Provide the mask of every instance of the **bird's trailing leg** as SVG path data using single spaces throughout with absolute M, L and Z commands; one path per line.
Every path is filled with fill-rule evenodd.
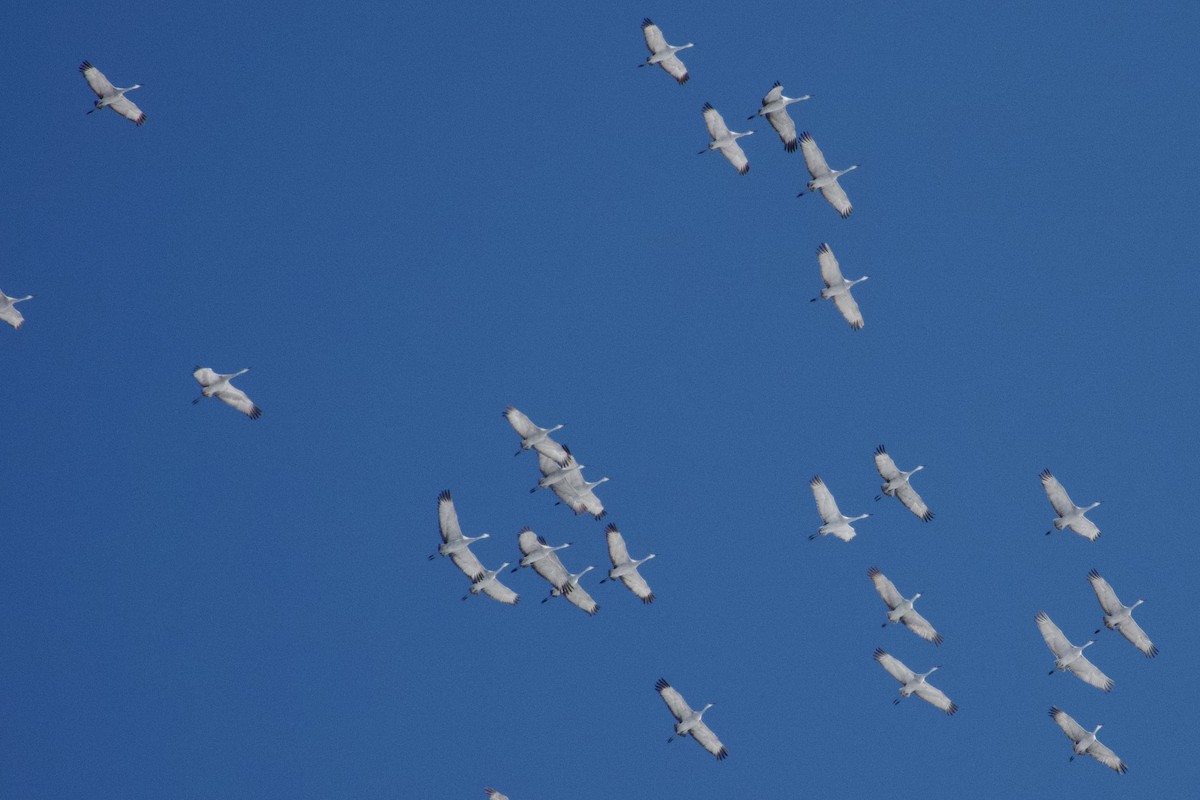
M 808 536 L 808 540 L 815 540 L 818 536 L 818 534 L 812 534 Z
M 197 404 L 203 400 L 205 396 L 201 395 L 200 395 L 191 401 L 193 405 Z

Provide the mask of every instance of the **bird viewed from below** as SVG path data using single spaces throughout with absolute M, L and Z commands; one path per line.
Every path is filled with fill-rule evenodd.
M 1144 602 L 1141 598 L 1131 606 L 1124 606 L 1118 598 L 1111 585 L 1093 568 L 1088 574 L 1088 578 L 1104 613 L 1104 625 L 1111 630 L 1116 629 L 1148 658 L 1154 658 L 1158 653 L 1158 649 L 1132 617 L 1132 611 Z M 1099 628 L 1094 633 L 1100 633 Z
M 641 559 L 631 560 L 623 537 L 616 525 L 610 523 L 605 529 L 608 550 L 613 567 L 609 572 L 607 578 L 601 580 L 600 584 L 610 580 L 619 580 L 645 604 L 651 603 L 656 599 L 648 584 L 638 571 L 638 567 L 656 556 L 652 553 Z
M 1082 646 L 1077 647 L 1072 644 L 1044 611 L 1038 613 L 1035 620 L 1043 638 L 1056 659 L 1056 670 L 1069 670 L 1086 683 L 1109 693 L 1113 687 L 1114 681 L 1108 677 L 1082 654 L 1083 649 L 1095 643 L 1090 640 Z M 1049 674 L 1053 675 L 1055 670 L 1051 670 Z
M 219 399 L 252 419 L 257 419 L 262 415 L 262 410 L 250 400 L 244 392 L 232 386 L 231 380 L 249 371 L 249 367 L 232 374 L 220 374 L 209 368 L 196 366 L 192 375 L 201 386 L 202 395 L 192 401 L 194 405 L 205 397 L 215 397 Z
M 1060 531 L 1067 528 L 1092 541 L 1100 536 L 1100 531 L 1094 523 L 1085 517 L 1086 513 L 1099 505 L 1098 501 L 1085 508 L 1074 505 L 1061 483 L 1046 468 L 1039 475 L 1046 494 L 1057 516 L 1053 521 L 1054 528 Z M 1047 531 L 1047 536 L 1053 531 Z
M 874 459 L 878 472 L 885 482 L 881 489 L 883 495 L 896 497 L 914 514 L 924 522 L 932 521 L 934 515 L 909 483 L 910 476 L 925 468 L 922 464 L 909 471 L 900 471 L 883 445 L 879 445 L 874 454 Z M 879 501 L 881 496 L 874 498 Z
M 819 535 L 833 535 L 847 543 L 856 536 L 856 532 L 851 523 L 867 518 L 871 514 L 864 514 L 854 517 L 847 517 L 840 512 L 833 496 L 824 483 L 820 476 L 815 476 L 809 481 L 820 515 L 824 522 L 816 533 L 809 536 L 809 540 L 814 540 Z
M 914 694 L 949 715 L 953 715 L 959 709 L 945 693 L 926 682 L 927 677 L 941 667 L 935 666 L 925 673 L 919 674 L 915 673 L 904 664 L 880 648 L 874 650 L 874 658 L 901 684 L 900 695 L 892 701 L 894 705 Z
M 516 572 L 523 567 L 528 567 L 545 558 L 555 552 L 571 546 L 570 542 L 555 546 L 549 546 L 545 539 L 534 534 L 535 538 L 531 541 L 524 535 L 533 533 L 531 529 L 525 528 L 519 533 L 519 545 L 523 553 L 526 553 L 512 572 Z
M 905 599 L 887 577 L 875 567 L 870 567 L 867 573 L 879 594 L 889 608 L 888 619 L 891 623 L 901 622 L 918 636 L 939 646 L 943 643 L 943 638 L 924 617 L 914 610 L 913 605 L 922 593 L 917 593 L 910 599 Z
M 147 117 L 134 103 L 125 97 L 125 93 L 143 87 L 139 84 L 126 88 L 117 88 L 95 67 L 88 61 L 84 60 L 79 68 L 89 85 L 98 97 L 93 108 L 87 114 L 108 107 L 124 117 L 132 121 L 138 126 L 144 125 Z
M 741 147 L 737 143 L 737 139 L 754 134 L 753 131 L 739 133 L 730 131 L 719 112 L 709 103 L 705 103 L 703 107 L 703 114 L 707 129 L 712 140 L 706 149 L 698 152 L 702 154 L 715 150 L 720 150 L 722 154 L 733 166 L 740 175 L 746 175 L 750 169 L 747 157 Z
M 561 592 L 571 577 L 562 563 L 555 551 L 562 547 L 549 547 L 543 538 L 539 536 L 529 528 L 525 528 L 518 534 L 518 545 L 524 557 L 536 556 L 528 565 L 551 585 L 552 589 Z
M 779 136 L 786 152 L 793 152 L 797 149 L 798 143 L 795 124 L 787 111 L 787 106 L 791 104 L 812 99 L 812 95 L 806 95 L 794 98 L 790 98 L 783 95 L 783 88 L 780 82 L 776 81 L 773 87 L 764 98 L 761 107 L 755 115 L 751 115 L 748 119 L 752 120 L 760 116 L 766 117 Z
M 640 67 L 658 64 L 681 85 L 685 84 L 690 77 L 686 68 L 676 54 L 680 51 L 695 46 L 691 43 L 678 46 L 668 45 L 659 27 L 652 22 L 648 17 L 643 20 L 642 28 L 647 47 L 651 54 Z
M 550 488 L 555 484 L 564 479 L 568 473 L 577 472 L 585 467 L 576 461 L 568 448 L 564 444 L 563 449 L 567 455 L 566 459 L 561 463 L 539 452 L 538 455 L 539 469 L 542 473 L 542 477 L 536 486 L 530 489 L 530 493 L 534 493 L 540 488 Z
M 593 482 L 586 481 L 579 470 L 573 470 L 564 475 L 563 479 L 558 481 L 551 486 L 552 491 L 558 496 L 560 501 L 572 509 L 576 515 L 588 513 L 598 520 L 606 516 L 607 512 L 602 503 L 593 491 L 595 487 L 609 480 L 607 476 Z
M 1112 750 L 1098 741 L 1096 735 L 1103 725 L 1098 725 L 1092 732 L 1087 731 L 1065 712 L 1053 705 L 1049 710 L 1049 715 L 1072 742 L 1074 754 L 1068 760 L 1074 760 L 1075 755 L 1088 755 L 1122 775 L 1127 772 L 1127 766 Z
M 437 552 L 428 558 L 432 559 L 440 555 L 450 557 L 452 561 L 472 582 L 469 594 L 464 596 L 464 601 L 474 594 L 483 593 L 502 603 L 514 605 L 519 601 L 518 595 L 500 582 L 497 576 L 507 564 L 494 571 L 488 571 L 469 548 L 469 543 L 490 537 L 486 532 L 474 538 L 463 535 L 451 494 L 448 490 L 440 493 L 438 499 L 439 530 L 442 541 Z
M 543 603 L 548 602 L 552 597 L 565 596 L 567 600 L 590 616 L 596 615 L 600 607 L 591 595 L 580 585 L 580 579 L 595 567 L 589 565 L 579 573 L 573 574 L 568 574 L 566 579 L 561 588 L 552 588 L 548 596 L 542 600 Z
M 472 577 L 482 571 L 482 567 L 470 552 L 469 544 L 489 537 L 490 533 L 483 533 L 475 537 L 466 537 L 462 532 L 450 491 L 444 490 L 438 496 L 439 529 L 442 541 L 437 552 L 429 556 L 430 560 L 443 556 L 450 556 L 452 560 L 468 577 Z M 465 566 L 464 562 L 471 567 Z
M 654 686 L 677 721 L 674 735 L 668 738 L 668 743 L 678 736 L 682 737 L 690 734 L 694 739 L 719 760 L 723 760 L 728 757 L 728 751 L 713 732 L 702 720 L 702 715 L 713 706 L 711 702 L 699 711 L 693 711 L 680 694 L 664 679 L 660 678 Z
M 16 303 L 23 302 L 34 297 L 31 295 L 19 298 L 9 297 L 0 290 L 0 319 L 9 324 L 15 329 L 19 330 L 24 322 L 24 318 L 18 309 L 14 308 Z
M 563 423 L 548 429 L 539 427 L 535 424 L 522 412 L 510 405 L 504 410 L 503 415 L 522 439 L 520 447 L 514 455 L 518 455 L 525 450 L 533 449 L 540 454 L 544 455 L 560 465 L 566 462 L 569 452 L 559 443 L 550 438 L 550 434 L 563 428 Z
M 510 800 L 507 796 L 492 788 L 489 787 L 484 790 L 490 800 Z
M 851 293 L 852 286 L 867 280 L 870 276 L 864 276 L 849 282 L 842 275 L 839 264 L 827 243 L 822 243 L 818 248 L 817 252 L 822 278 L 825 285 L 819 296 L 812 298 L 809 302 L 814 302 L 819 299 L 832 299 L 835 305 L 854 331 L 864 327 L 865 322 L 857 303 Z
M 519 602 L 519 597 L 516 592 L 501 583 L 498 577 L 509 564 L 509 562 L 504 562 L 494 570 L 484 570 L 472 577 L 469 594 L 463 596 L 462 600 L 467 600 L 472 595 L 483 593 L 504 604 L 515 605 Z
M 799 141 L 811 179 L 806 186 L 809 192 L 819 191 L 844 219 L 852 213 L 853 209 L 848 197 L 838 182 L 839 177 L 859 167 L 857 163 L 843 170 L 831 170 L 822 153 L 809 133 L 805 132 L 801 136 Z

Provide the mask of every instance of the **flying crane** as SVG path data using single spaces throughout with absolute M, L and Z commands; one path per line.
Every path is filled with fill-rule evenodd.
M 853 209 L 848 197 L 838 182 L 839 177 L 859 167 L 858 163 L 843 170 L 831 170 L 822 153 L 809 133 L 805 132 L 801 136 L 799 141 L 811 179 L 806 186 L 809 192 L 819 191 L 844 219 L 852 213 Z
M 201 386 L 201 396 L 193 399 L 192 403 L 197 404 L 205 397 L 215 397 L 254 420 L 261 416 L 262 411 L 243 391 L 231 385 L 231 380 L 249 371 L 249 367 L 232 374 L 220 374 L 209 368 L 196 366 L 192 375 Z
M 712 141 L 708 145 L 706 149 L 698 152 L 702 154 L 715 150 L 719 150 L 741 176 L 747 174 L 750 168 L 747 157 L 741 147 L 737 143 L 737 139 L 754 134 L 753 131 L 743 132 L 734 132 L 729 130 L 722 116 L 711 104 L 706 102 L 703 107 L 703 114 L 707 129 Z
M 929 684 L 926 680 L 940 666 L 935 666 L 925 673 L 917 674 L 881 648 L 874 650 L 874 658 L 901 684 L 900 695 L 892 701 L 897 705 L 901 700 L 914 694 L 949 715 L 953 715 L 959 709 L 945 693 Z
M 101 109 L 108 107 L 139 126 L 143 125 L 147 118 L 134 103 L 125 97 L 125 93 L 142 87 L 139 83 L 125 89 L 116 87 L 96 68 L 88 61 L 84 60 L 79 69 L 99 99 L 95 101 L 94 108 L 86 112 L 89 114 Z
M 1088 578 L 1104 613 L 1104 625 L 1111 630 L 1116 629 L 1148 658 L 1152 658 L 1158 654 L 1158 649 L 1138 624 L 1132 617 L 1132 611 L 1144 602 L 1141 598 L 1131 606 L 1124 606 L 1118 598 L 1111 586 L 1094 568 L 1088 574 Z M 1094 633 L 1100 633 L 1099 628 Z
M 852 286 L 867 280 L 870 276 L 863 276 L 850 282 L 843 277 L 839 264 L 827 243 L 822 243 L 818 248 L 817 252 L 822 278 L 826 288 L 822 289 L 819 297 L 811 298 L 810 303 L 820 299 L 832 299 L 835 305 L 854 331 L 864 327 L 865 322 L 857 303 L 851 293 Z
M 1093 731 L 1087 731 L 1065 712 L 1053 705 L 1049 710 L 1049 715 L 1072 742 L 1074 754 L 1068 760 L 1074 760 L 1075 755 L 1088 755 L 1122 775 L 1127 772 L 1127 766 L 1112 750 L 1098 741 L 1096 735 L 1103 725 L 1097 725 Z
M 710 703 L 698 711 L 694 711 L 686 702 L 680 693 L 661 677 L 654 686 L 677 721 L 674 735 L 669 738 L 668 742 L 672 741 L 676 736 L 683 737 L 690 734 L 696 741 L 719 760 L 723 760 L 728 757 L 728 751 L 713 732 L 701 719 L 703 714 L 714 705 Z
M 810 540 L 816 539 L 818 535 L 833 535 L 847 543 L 856 536 L 856 530 L 849 524 L 866 518 L 871 514 L 864 514 L 854 517 L 847 517 L 840 512 L 832 495 L 820 477 L 815 475 L 809 482 L 820 514 L 824 522 L 820 527 L 817 533 L 809 536 Z
M 15 329 L 19 330 L 24 322 L 24 318 L 20 311 L 14 307 L 16 303 L 23 302 L 34 297 L 31 295 L 19 298 L 9 297 L 0 290 L 0 319 L 9 324 Z
M 943 638 L 924 617 L 914 610 L 913 605 L 917 599 L 921 597 L 921 593 L 917 593 L 910 599 L 905 599 L 890 580 L 873 565 L 867 572 L 879 594 L 889 608 L 888 619 L 891 623 L 901 622 L 918 636 L 939 646 L 943 643 Z M 883 623 L 884 628 L 889 623 Z
M 764 98 L 761 107 L 755 115 L 751 115 L 748 119 L 752 120 L 760 116 L 766 117 L 779 136 L 787 152 L 794 152 L 797 148 L 797 140 L 796 127 L 787 110 L 787 106 L 791 104 L 812 99 L 812 95 L 806 95 L 794 98 L 790 98 L 783 95 L 783 88 L 780 82 L 776 81 L 772 88 Z
M 1086 683 L 1107 692 L 1113 688 L 1114 682 L 1082 654 L 1083 650 L 1096 642 L 1090 640 L 1083 645 L 1076 647 L 1070 642 L 1043 610 L 1034 617 L 1040 632 L 1048 647 L 1055 656 L 1055 669 L 1060 670 L 1069 670 Z M 1049 674 L 1053 675 L 1055 670 L 1051 670 Z
M 1060 531 L 1067 528 L 1092 541 L 1100 536 L 1100 529 L 1084 515 L 1101 503 L 1098 501 L 1085 508 L 1074 505 L 1061 483 L 1046 468 L 1039 475 L 1046 494 L 1057 516 L 1053 521 L 1054 528 Z M 1046 536 L 1052 532 L 1048 530 Z
M 878 472 L 885 482 L 881 488 L 882 495 L 897 497 L 914 515 L 925 522 L 930 522 L 935 516 L 910 484 L 909 480 L 912 475 L 925 468 L 922 464 L 909 471 L 900 471 L 883 445 L 879 445 L 874 454 L 874 459 Z M 880 495 L 874 499 L 879 500 Z
M 681 85 L 685 84 L 690 77 L 685 66 L 676 54 L 680 51 L 695 46 L 691 43 L 678 46 L 668 45 L 661 29 L 648 18 L 644 18 L 642 28 L 647 47 L 651 54 L 640 67 L 657 64 Z

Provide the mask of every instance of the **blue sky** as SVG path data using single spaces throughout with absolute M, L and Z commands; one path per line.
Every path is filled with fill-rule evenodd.
M 29 295 L 22 330 L 1 329 L 4 527 L 0 540 L 0 795 L 7 797 L 479 798 L 489 784 L 518 800 L 554 797 L 965 796 L 1182 796 L 1200 781 L 1194 746 L 1192 455 L 1196 445 L 1196 209 L 1200 10 L 1195 5 L 983 4 L 612 3 L 533 14 L 473 4 L 83 3 L 6 6 L 8 102 L 0 152 L 0 290 Z M 564 602 L 538 603 L 547 586 L 533 574 L 511 575 L 519 606 L 460 600 L 467 582 L 448 562 L 425 560 L 437 545 L 436 495 L 448 488 L 485 565 L 517 560 L 516 534 L 526 524 L 566 550 L 567 567 L 604 566 L 603 524 L 554 506 L 500 413 L 509 403 L 562 432 L 620 527 L 659 599 L 647 608 L 622 588 L 584 580 L 603 608 L 591 619 Z M 1094 566 L 1114 585 L 1163 652 L 1151 662 L 1108 630 L 1088 653 L 1117 683 L 1110 696 L 1057 673 L 1032 619 L 1045 609 L 1073 640 L 1092 638 L 1101 616 L 1085 576 Z M 818 197 L 795 198 L 807 179 L 800 154 L 786 154 L 766 121 L 745 122 L 774 81 L 815 99 L 791 109 L 834 166 L 863 164 L 843 182 L 856 211 L 843 221 Z M 652 688 L 661 675 L 699 706 L 732 755 L 718 763 L 692 742 L 667 743 L 672 719 Z M 925 464 L 916 484 L 938 517 L 924 526 L 892 499 L 877 504 L 872 450 L 884 442 L 902 468 Z M 826 240 L 850 276 L 871 275 L 856 292 L 867 326 L 855 333 L 822 302 L 815 247 Z M 879 646 L 934 678 L 961 708 L 951 719 L 915 699 L 891 706 L 898 686 L 870 657 Z M 873 564 L 889 575 L 946 637 L 939 649 L 892 625 L 865 574 Z M 1131 767 L 1120 777 L 1092 761 L 1068 764 L 1069 744 L 1045 713 L 1055 703 L 1100 735 Z M 1046 531 L 1052 514 L 1036 475 L 1048 466 L 1104 531 L 1098 542 Z M 873 512 L 852 543 L 805 539 L 819 524 L 807 480 L 821 474 L 847 513 Z M 195 363 L 232 373 L 265 414 L 253 423 L 214 400 L 193 408 Z M 109 112 L 87 116 L 93 97 L 76 68 L 88 58 L 149 115 L 141 129 Z M 642 69 L 644 15 L 688 49 L 689 84 Z M 702 149 L 706 100 L 748 138 L 749 176 Z

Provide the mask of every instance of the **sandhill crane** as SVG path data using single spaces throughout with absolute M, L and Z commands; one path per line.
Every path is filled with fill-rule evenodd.
M 909 483 L 910 476 L 925 468 L 922 464 L 909 471 L 900 471 L 882 444 L 874 451 L 874 459 L 878 472 L 885 482 L 881 489 L 883 495 L 896 497 L 914 514 L 924 522 L 932 521 L 934 515 Z M 879 500 L 880 495 L 874 499 Z
M 19 298 L 9 297 L 0 290 L 0 319 L 9 324 L 15 329 L 19 330 L 24 321 L 24 317 L 15 307 L 16 303 L 23 302 L 34 297 L 31 295 Z
M 1063 731 L 1066 736 L 1072 741 L 1074 754 L 1068 760 L 1074 760 L 1075 755 L 1089 755 L 1106 766 L 1121 774 L 1127 773 L 1127 766 L 1112 750 L 1098 741 L 1096 735 L 1103 725 L 1098 725 L 1092 732 L 1087 731 L 1065 712 L 1053 705 L 1049 710 L 1049 715 Z
M 510 563 L 505 562 L 494 570 L 483 570 L 472 578 L 472 583 L 468 595 L 464 595 L 463 600 L 467 600 L 471 595 L 483 593 L 504 604 L 514 605 L 518 603 L 519 597 L 515 592 L 504 585 L 497 578 Z
M 608 580 L 619 580 L 646 604 L 652 603 L 656 598 L 647 583 L 638 571 L 638 567 L 656 556 L 652 553 L 642 559 L 631 560 L 624 539 L 616 525 L 610 523 L 605 530 L 609 554 L 613 565 L 606 578 L 599 582 L 604 583 Z
M 569 454 L 561 445 L 550 438 L 550 434 L 564 427 L 562 423 L 548 429 L 537 426 L 524 414 L 510 404 L 502 414 L 522 439 L 520 447 L 514 455 L 518 455 L 525 450 L 533 449 L 560 464 L 566 460 Z
M 607 513 L 600 499 L 594 494 L 593 489 L 597 486 L 609 480 L 607 476 L 593 482 L 586 481 L 579 470 L 575 470 L 566 474 L 563 479 L 553 484 L 551 488 L 563 503 L 572 509 L 576 515 L 587 513 L 591 514 L 598 520 L 603 518 Z
M 915 673 L 901 662 L 879 647 L 874 652 L 874 658 L 901 684 L 900 695 L 892 701 L 897 705 L 901 700 L 914 694 L 949 715 L 953 715 L 959 708 L 942 691 L 927 683 L 926 678 L 941 666 L 934 666 L 928 672 L 920 674 Z
M 706 149 L 698 152 L 702 154 L 715 150 L 720 150 L 722 154 L 733 166 L 739 174 L 744 175 L 748 173 L 750 167 L 745 153 L 737 142 L 738 138 L 752 135 L 754 131 L 742 132 L 734 132 L 729 130 L 720 114 L 711 104 L 706 102 L 703 107 L 703 114 L 708 132 L 712 140 Z
M 519 601 L 518 595 L 500 582 L 497 577 L 507 564 L 495 570 L 487 570 L 469 548 L 469 544 L 489 536 L 486 532 L 477 537 L 467 537 L 463 535 L 450 492 L 444 491 L 439 494 L 438 503 L 439 528 L 442 541 L 437 554 L 430 555 L 431 560 L 438 555 L 449 556 L 454 564 L 472 581 L 470 593 L 464 596 L 464 601 L 474 594 L 483 593 L 502 603 L 514 605 Z
M 1104 625 L 1111 630 L 1116 629 L 1148 658 L 1152 658 L 1158 654 L 1158 649 L 1132 617 L 1132 611 L 1145 601 L 1139 599 L 1131 606 L 1126 606 L 1121 603 L 1111 585 L 1093 568 L 1088 574 L 1088 578 L 1104 613 Z M 1094 633 L 1100 633 L 1099 628 Z
M 209 368 L 196 366 L 192 375 L 201 386 L 201 397 L 196 398 L 191 402 L 195 404 L 205 397 L 216 397 L 247 416 L 251 419 L 257 419 L 262 415 L 262 410 L 250 400 L 244 392 L 232 386 L 231 380 L 249 371 L 249 367 L 232 374 L 220 374 Z
M 657 64 L 681 85 L 685 84 L 690 77 L 682 61 L 675 54 L 680 51 L 695 46 L 691 43 L 678 46 L 668 45 L 659 27 L 652 22 L 648 17 L 643 20 L 642 28 L 646 44 L 651 54 L 640 67 Z
M 485 533 L 475 537 L 467 537 L 462 533 L 450 491 L 444 490 L 438 496 L 439 529 L 442 541 L 436 553 L 429 555 L 431 561 L 439 556 L 450 556 L 452 560 L 468 577 L 472 577 L 482 571 L 482 567 L 472 554 L 469 569 L 462 562 L 467 560 L 463 553 L 470 554 L 469 545 L 473 542 L 488 538 L 491 534 Z
M 820 526 L 818 533 L 808 536 L 810 540 L 816 539 L 818 535 L 833 535 L 842 540 L 848 542 L 855 537 L 857 531 L 849 524 L 866 518 L 871 514 L 864 514 L 854 517 L 847 517 L 840 512 L 832 495 L 820 477 L 815 475 L 809 482 L 820 514 L 825 524 Z
M 857 303 L 851 293 L 852 286 L 867 280 L 870 276 L 864 276 L 848 282 L 841 273 L 839 264 L 827 243 L 822 243 L 818 248 L 817 252 L 822 278 L 826 287 L 821 292 L 819 297 L 811 298 L 810 303 L 820 299 L 832 299 L 835 305 L 854 331 L 861 329 L 865 323 Z
M 518 535 L 518 545 L 524 557 L 539 554 L 537 558 L 528 564 L 555 589 L 561 589 L 568 579 L 568 573 L 556 553 L 557 548 L 551 548 L 546 545 L 545 540 L 530 529 L 525 527 Z
M 848 197 L 837 181 L 840 176 L 858 168 L 858 163 L 843 170 L 831 170 L 826 162 L 822 153 L 809 133 L 805 132 L 801 135 L 799 142 L 805 159 L 806 165 L 812 179 L 807 183 L 807 189 L 811 192 L 820 191 L 824 198 L 845 218 L 851 214 L 853 209 Z
M 125 93 L 143 87 L 139 84 L 126 88 L 120 88 L 113 86 L 109 80 L 96 68 L 89 61 L 84 60 L 79 68 L 91 88 L 99 98 L 92 109 L 88 113 L 108 107 L 139 126 L 143 125 L 147 118 L 134 103 L 125 97 Z
M 568 456 L 561 464 L 553 459 L 539 452 L 538 456 L 539 468 L 543 476 L 535 487 L 531 488 L 529 493 L 534 493 L 540 488 L 549 488 L 565 478 L 568 473 L 582 470 L 585 466 L 578 463 L 565 445 L 561 447 Z
M 1105 692 L 1110 692 L 1115 682 L 1109 678 L 1082 654 L 1083 649 L 1095 643 L 1091 640 L 1081 646 L 1075 647 L 1051 620 L 1045 612 L 1041 611 L 1034 617 L 1043 638 L 1056 659 L 1055 666 L 1057 670 L 1069 670 L 1085 682 Z M 1049 674 L 1053 675 L 1055 670 L 1051 670 Z
M 1067 528 L 1092 541 L 1099 537 L 1100 531 L 1096 525 L 1084 516 L 1087 512 L 1101 504 L 1097 501 L 1084 509 L 1074 504 L 1059 481 L 1046 469 L 1039 474 L 1047 496 L 1057 516 L 1053 521 L 1054 528 L 1060 531 Z M 1053 531 L 1047 531 L 1047 536 Z
M 510 800 L 507 796 L 492 788 L 489 787 L 484 790 L 490 800 Z
M 806 95 L 794 98 L 790 98 L 783 95 L 783 88 L 780 82 L 776 81 L 772 88 L 764 98 L 761 107 L 755 115 L 751 115 L 748 119 L 752 120 L 759 116 L 765 116 L 778 134 L 787 152 L 794 152 L 797 148 L 797 137 L 795 124 L 785 108 L 791 104 L 812 99 L 812 95 Z
M 903 622 L 909 629 L 922 638 L 940 646 L 943 642 L 943 638 L 924 617 L 914 610 L 913 605 L 922 593 L 917 593 L 910 599 L 905 599 L 887 577 L 875 567 L 870 567 L 867 573 L 879 594 L 889 608 L 888 619 L 892 623 Z M 886 623 L 881 627 L 886 627 Z
M 579 573 L 573 574 L 568 574 L 566 580 L 561 588 L 553 588 L 548 596 L 542 600 L 543 603 L 548 602 L 552 597 L 565 596 L 567 600 L 590 616 L 596 615 L 600 607 L 594 599 L 580 584 L 581 578 L 595 567 L 589 565 Z
M 571 546 L 570 542 L 555 546 L 549 546 L 543 537 L 534 534 L 535 539 L 532 543 L 528 543 L 528 536 L 523 543 L 521 538 L 527 533 L 533 534 L 532 529 L 525 527 L 519 535 L 519 543 L 524 554 L 517 567 L 511 571 L 516 572 L 523 567 L 528 567 L 557 551 Z
M 683 737 L 690 734 L 696 741 L 719 760 L 723 760 L 728 757 L 728 751 L 713 732 L 702 720 L 702 715 L 714 705 L 710 703 L 698 711 L 693 711 L 679 692 L 664 679 L 660 678 L 654 686 L 677 721 L 675 728 L 675 734 L 668 738 L 668 742 L 672 741 L 676 736 Z

